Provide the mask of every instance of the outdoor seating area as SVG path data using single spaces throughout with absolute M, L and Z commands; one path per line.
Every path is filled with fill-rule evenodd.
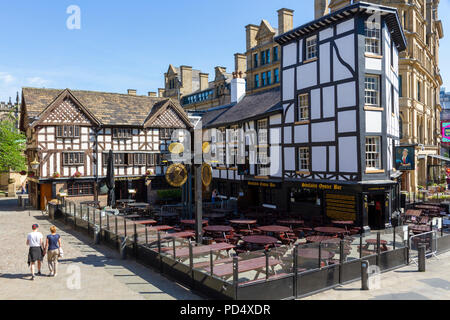
M 102 240 L 118 248 L 127 248 L 127 253 L 179 279 L 203 279 L 201 286 L 213 286 L 223 295 L 233 298 L 238 294 L 219 290 L 219 283 L 223 287 L 231 286 L 243 292 L 264 283 L 268 284 L 274 281 L 286 281 L 322 275 L 321 271 L 326 270 L 333 273 L 332 279 L 324 278 L 321 286 L 328 287 L 359 276 L 360 263 L 363 259 L 380 266 L 382 270 L 391 268 L 405 264 L 410 237 L 433 229 L 432 222 L 434 217 L 441 214 L 434 206 L 413 208 L 404 213 L 408 232 L 405 234 L 404 226 L 360 234 L 360 228 L 351 221 L 322 220 L 310 218 L 301 214 L 289 214 L 264 208 L 254 208 L 244 212 L 228 208 L 226 203 L 222 203 L 208 212 L 213 215 L 204 214 L 202 222 L 202 243 L 196 243 L 196 220 L 185 216 L 185 211 L 174 205 L 155 208 L 149 205 L 144 206 L 146 211 L 133 211 L 140 206 L 132 202 L 122 202 L 118 208 L 119 214 L 115 214 L 110 211 L 101 211 L 88 204 L 80 205 L 66 201 L 63 207 L 63 216 L 66 223 L 73 224 L 75 228 L 82 228 L 93 234 L 100 232 Z M 419 238 L 410 240 L 415 247 L 425 239 Z M 302 288 L 302 295 L 314 290 Z M 223 214 L 219 221 L 214 214 Z M 251 293 L 257 295 L 257 291 Z

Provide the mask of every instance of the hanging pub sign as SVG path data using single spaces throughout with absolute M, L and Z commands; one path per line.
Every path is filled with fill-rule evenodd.
M 450 122 L 446 121 L 442 121 L 441 123 L 442 133 L 442 143 L 445 145 L 450 145 Z
M 406 171 L 410 171 L 415 170 L 415 148 L 412 146 L 398 146 L 396 147 L 395 148 L 395 160 L 396 164 L 395 166 L 397 170 Z

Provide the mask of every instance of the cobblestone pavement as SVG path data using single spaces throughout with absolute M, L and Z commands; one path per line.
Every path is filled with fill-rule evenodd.
M 43 276 L 36 276 L 35 281 L 30 280 L 31 274 L 27 264 L 28 247 L 26 245 L 26 236 L 31 230 L 32 224 L 38 223 L 45 238 L 52 223 L 38 211 L 19 210 L 16 206 L 18 200 L 12 199 L 0 199 L 0 241 L 1 245 L 0 272 L 0 300 L 26 300 L 30 299 L 49 300 L 92 300 L 96 299 L 115 300 L 141 300 L 145 299 L 160 300 L 196 300 L 201 298 L 187 289 L 164 277 L 150 269 L 130 260 L 120 260 L 119 254 L 115 251 L 106 247 L 93 245 L 93 239 L 75 232 L 69 227 L 57 222 L 55 224 L 62 239 L 62 246 L 64 250 L 64 258 L 60 259 L 59 269 L 57 277 L 47 277 L 49 269 L 45 258 L 42 269 Z
M 409 266 L 382 274 L 380 279 L 378 288 L 365 291 L 361 291 L 361 281 L 356 282 L 317 294 L 303 299 L 304 300 L 446 300 L 450 299 L 450 252 L 438 255 L 438 258 L 432 257 L 427 259 L 426 264 L 426 272 L 418 272 L 418 266 L 412 262 Z

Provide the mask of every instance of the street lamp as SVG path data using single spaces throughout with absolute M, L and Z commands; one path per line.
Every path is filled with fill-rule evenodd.
M 37 160 L 37 157 L 34 158 L 36 159 L 32 162 L 30 164 L 33 170 L 37 170 L 38 169 L 40 164 Z

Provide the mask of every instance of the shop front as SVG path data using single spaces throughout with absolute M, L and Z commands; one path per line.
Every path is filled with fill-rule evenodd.
M 307 181 L 302 182 L 296 181 L 286 182 L 289 196 L 289 212 L 300 215 L 308 219 L 320 218 L 319 221 L 329 222 L 337 220 L 354 221 L 355 226 L 359 226 L 365 230 L 373 229 L 377 230 L 386 228 L 391 222 L 392 212 L 398 209 L 398 185 L 393 181 L 385 181 L 382 183 L 373 184 L 337 183 L 326 183 Z

